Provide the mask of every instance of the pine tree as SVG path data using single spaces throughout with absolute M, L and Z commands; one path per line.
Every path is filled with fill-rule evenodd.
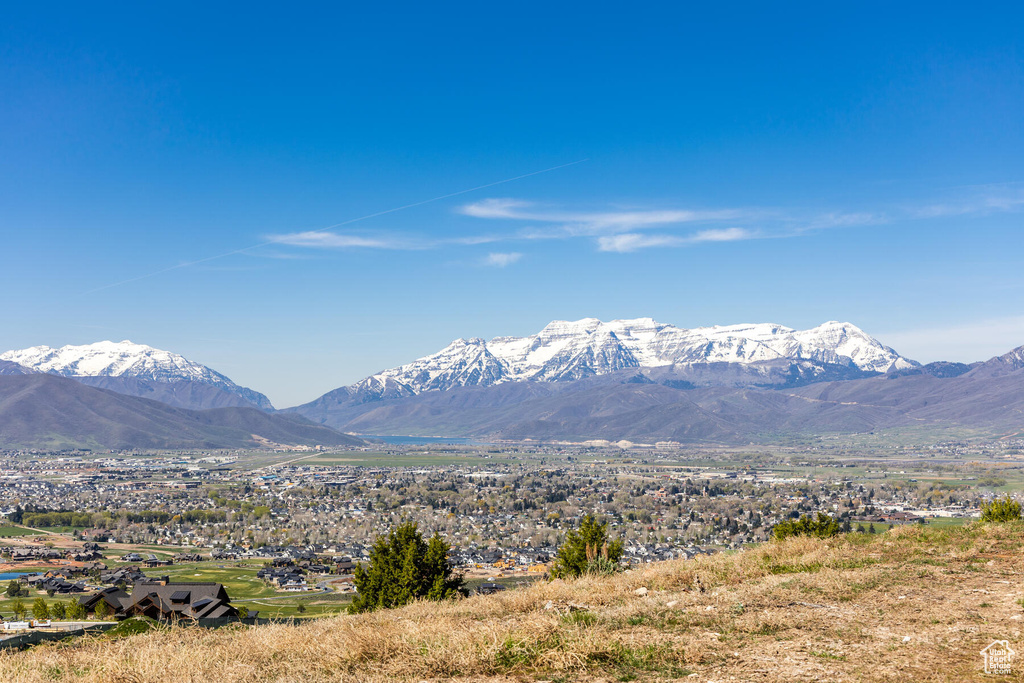
M 551 573 L 554 578 L 579 576 L 587 572 L 606 573 L 615 570 L 623 552 L 623 545 L 620 539 L 608 541 L 607 522 L 599 523 L 593 516 L 588 514 L 581 521 L 578 531 L 568 531 L 564 544 L 559 547 Z
M 79 601 L 74 600 L 67 604 L 65 617 L 69 620 L 75 621 L 85 619 L 87 615 L 85 609 Z
M 795 520 L 787 520 L 779 523 L 772 529 L 774 539 L 781 540 L 793 536 L 810 536 L 818 538 L 828 538 L 841 533 L 842 527 L 836 519 L 828 515 L 819 512 L 816 519 L 809 514 Z
M 1003 500 L 996 499 L 990 502 L 983 502 L 981 505 L 981 517 L 983 521 L 998 522 L 1015 521 L 1021 519 L 1022 511 L 1022 506 L 1019 502 L 1012 500 L 1008 494 Z
M 36 620 L 44 621 L 50 618 L 50 610 L 45 600 L 41 596 L 34 601 L 32 610 L 33 616 Z
M 370 552 L 370 562 L 368 567 L 357 566 L 354 572 L 354 582 L 358 592 L 350 608 L 353 613 L 400 606 L 419 598 L 442 600 L 465 594 L 463 576 L 454 573 L 447 560 L 450 546 L 437 535 L 425 541 L 416 524 L 408 521 L 385 535 L 378 536 Z

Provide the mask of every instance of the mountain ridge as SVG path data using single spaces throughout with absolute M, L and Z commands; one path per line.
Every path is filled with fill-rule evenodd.
M 197 411 L 173 407 L 161 402 L 88 386 L 72 379 L 46 373 L 32 373 L 23 375 L 0 376 L 0 447 L 61 449 L 78 447 L 114 449 L 251 448 L 268 444 L 297 445 L 359 445 L 361 440 L 291 416 L 271 414 L 252 407 L 228 407 Z
M 98 385 L 129 395 L 145 397 L 164 396 L 169 404 L 177 407 L 199 409 L 235 405 L 252 405 L 263 410 L 275 410 L 270 400 L 262 393 L 238 385 L 224 375 L 179 354 L 126 340 L 120 342 L 102 341 L 84 345 L 67 345 L 56 349 L 43 345 L 0 353 L 0 360 L 17 364 L 32 371 L 72 378 L 94 386 Z M 234 400 L 211 391 L 195 392 L 182 391 L 182 383 L 199 384 L 233 396 L 240 400 Z M 190 393 L 199 396 L 191 401 L 180 398 Z M 177 392 L 161 385 L 179 384 Z
M 312 402 L 299 412 L 312 420 L 349 432 L 367 434 L 439 434 L 480 438 L 575 440 L 602 438 L 613 440 L 746 443 L 799 434 L 852 433 L 923 425 L 1004 431 L 1024 428 L 1024 351 L 1023 347 L 983 363 L 953 368 L 941 363 L 914 368 L 915 372 L 880 374 L 794 384 L 674 386 L 673 371 L 646 371 L 639 382 L 634 368 L 572 382 L 521 382 L 462 387 L 363 403 Z M 731 372 L 737 364 L 726 364 Z
M 890 371 L 909 371 L 921 366 L 874 339 L 850 323 L 831 321 L 803 331 L 772 323 L 745 324 L 686 329 L 644 318 L 603 322 L 595 317 L 572 321 L 552 321 L 536 334 L 523 337 L 500 336 L 487 341 L 481 338 L 459 338 L 437 352 L 372 375 L 353 384 L 333 390 L 308 403 L 289 409 L 319 420 L 325 406 L 350 406 L 405 398 L 431 392 L 470 386 L 491 386 L 514 382 L 572 382 L 634 369 L 643 374 L 674 375 L 666 380 L 698 385 L 729 383 L 745 386 L 791 383 L 825 378 L 856 377 Z

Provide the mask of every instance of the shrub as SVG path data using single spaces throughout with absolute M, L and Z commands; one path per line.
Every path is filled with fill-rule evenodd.
M 87 615 L 85 608 L 76 599 L 67 604 L 65 615 L 68 620 L 76 621 L 85 619 Z
M 1022 513 L 1022 504 L 1013 500 L 1007 495 L 1003 500 L 996 499 L 988 503 L 982 503 L 981 508 L 981 519 L 984 521 L 995 522 L 1002 522 L 1020 520 Z
M 41 596 L 33 602 L 32 612 L 33 616 L 36 620 L 43 621 L 49 619 L 50 615 L 50 610 L 45 600 Z
M 835 518 L 819 512 L 816 518 L 806 515 L 797 520 L 788 520 L 778 523 L 773 530 L 774 539 L 781 540 L 793 536 L 810 536 L 818 538 L 828 538 L 838 535 L 841 531 L 841 526 Z
M 623 545 L 620 539 L 608 541 L 607 522 L 599 523 L 593 516 L 588 514 L 582 520 L 578 531 L 571 530 L 567 533 L 565 541 L 558 549 L 551 574 L 555 578 L 580 576 L 586 573 L 607 574 L 618 570 L 618 564 L 623 552 Z
M 437 535 L 425 542 L 416 524 L 408 521 L 385 535 L 378 536 L 370 552 L 370 564 L 365 570 L 360 564 L 354 570 L 354 582 L 358 593 L 349 609 L 354 613 L 404 605 L 418 598 L 441 600 L 465 594 L 463 576 L 454 573 L 446 558 L 451 547 Z

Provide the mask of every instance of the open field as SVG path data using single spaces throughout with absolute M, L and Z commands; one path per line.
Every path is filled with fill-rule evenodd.
M 41 531 L 18 526 L 0 526 L 0 538 L 8 538 L 17 537 L 38 535 L 42 533 Z
M 854 534 L 827 541 L 799 538 L 723 555 L 649 565 L 617 576 L 550 583 L 444 604 L 423 603 L 368 615 L 327 617 L 292 626 L 279 625 L 209 631 L 180 628 L 115 640 L 85 640 L 40 646 L 23 653 L 0 653 L 0 680 L 22 683 L 49 681 L 132 681 L 158 683 L 182 680 L 257 681 L 487 681 L 732 680 L 755 681 L 983 681 L 1018 680 L 983 675 L 981 650 L 996 639 L 1007 639 L 1014 650 L 1022 651 L 1022 590 L 1017 579 L 1024 570 L 1024 522 L 1004 525 L 975 524 L 951 528 L 908 526 L 873 536 Z

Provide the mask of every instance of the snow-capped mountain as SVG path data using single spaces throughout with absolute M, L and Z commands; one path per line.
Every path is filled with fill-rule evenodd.
M 680 368 L 717 363 L 750 365 L 772 361 L 807 361 L 865 372 L 885 372 L 916 367 L 916 362 L 905 358 L 851 324 L 832 321 L 804 331 L 770 323 L 734 325 L 687 329 L 657 322 L 650 318 L 604 322 L 593 317 L 577 321 L 553 321 L 537 334 L 524 337 L 498 337 L 488 341 L 479 338 L 458 339 L 439 352 L 399 367 L 385 370 L 340 391 L 361 401 L 396 398 L 464 386 L 484 386 L 517 381 L 570 381 L 607 374 L 624 369 Z
M 86 345 L 74 346 L 70 345 L 55 349 L 44 345 L 0 353 L 0 361 L 8 361 L 35 371 L 79 379 L 90 379 L 88 383 L 126 393 L 161 399 L 168 393 L 162 390 L 152 397 L 152 383 L 163 385 L 205 385 L 236 396 L 248 403 L 266 410 L 274 409 L 268 398 L 260 393 L 238 385 L 225 376 L 205 366 L 187 359 L 181 355 L 125 340 L 120 342 L 104 341 Z M 116 378 L 121 381 L 99 382 L 94 378 Z M 182 404 L 182 407 L 209 407 Z

